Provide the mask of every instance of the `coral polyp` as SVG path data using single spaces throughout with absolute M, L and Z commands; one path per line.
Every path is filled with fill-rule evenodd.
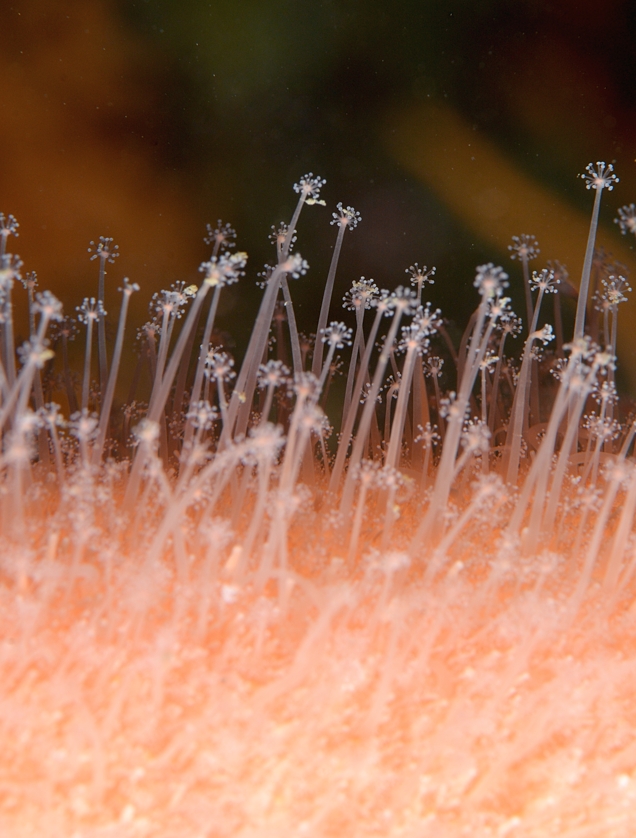
M 293 186 L 299 198 L 292 218 L 273 231 L 274 261 L 261 272 L 262 299 L 245 352 L 235 359 L 218 328 L 220 297 L 247 273 L 247 254 L 234 250 L 236 234 L 228 224 L 209 225 L 199 286 L 178 283 L 154 296 L 134 353 L 127 338 L 129 300 L 140 286 L 124 279 L 117 325 L 109 345 L 105 303 L 105 265 L 120 253 L 109 237 L 88 249 L 99 264 L 96 290 L 75 307 L 86 344 L 81 371 L 70 369 L 68 345 L 78 326 L 8 249 L 18 225 L 13 216 L 0 216 L 0 518 L 0 731 L 0 831 L 4 836 L 219 838 L 223 836 L 628 836 L 636 829 L 635 665 L 636 503 L 635 422 L 619 399 L 615 383 L 618 311 L 631 289 L 621 269 L 595 247 L 601 194 L 617 183 L 611 167 L 597 162 L 583 177 L 596 196 L 576 310 L 563 320 L 573 293 L 564 266 L 528 267 L 540 254 L 534 235 L 513 235 L 510 269 L 487 262 L 474 272 L 475 311 L 457 344 L 425 291 L 437 279 L 436 268 L 410 266 L 406 283 L 387 290 L 363 276 L 336 302 L 339 255 L 361 214 L 339 202 L 333 215 L 336 239 L 314 336 L 305 337 L 297 326 L 292 279 L 302 279 L 310 267 L 296 249 L 298 221 L 306 205 L 321 204 L 325 180 L 310 173 Z M 13 297 L 23 284 L 29 297 L 28 326 L 13 321 Z M 527 307 L 521 318 L 512 311 L 511 286 L 518 283 Z M 631 204 L 618 210 L 622 233 L 633 233 Z M 122 364 L 132 368 L 127 399 L 118 383 Z M 28 339 L 17 349 L 14 336 L 26 327 Z

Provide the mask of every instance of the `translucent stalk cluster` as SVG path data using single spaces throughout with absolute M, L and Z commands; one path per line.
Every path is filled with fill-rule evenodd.
M 529 271 L 540 250 L 533 235 L 514 235 L 511 250 L 520 274 L 489 262 L 474 272 L 475 310 L 458 345 L 451 343 L 443 315 L 425 296 L 436 270 L 411 266 L 408 285 L 357 278 L 338 304 L 338 258 L 361 214 L 339 202 L 333 215 L 335 242 L 319 314 L 309 338 L 299 331 L 293 304 L 295 284 L 312 273 L 295 246 L 309 205 L 321 205 L 325 181 L 309 172 L 293 186 L 299 198 L 291 219 L 273 232 L 274 260 L 261 274 L 263 295 L 243 357 L 233 357 L 218 327 L 220 296 L 247 273 L 247 254 L 236 250 L 230 225 L 209 226 L 199 285 L 178 283 L 154 296 L 134 350 L 127 339 L 129 299 L 140 287 L 125 278 L 112 346 L 106 329 L 107 271 L 119 251 L 109 237 L 88 249 L 99 268 L 95 289 L 65 318 L 62 303 L 27 274 L 8 244 L 19 233 L 16 218 L 0 215 L 0 522 L 1 667 L 0 833 L 4 835 L 415 835 L 627 835 L 634 822 L 636 763 L 630 743 L 636 721 L 621 702 L 636 689 L 633 652 L 620 645 L 633 628 L 636 578 L 634 419 L 623 410 L 615 386 L 618 310 L 631 290 L 623 271 L 595 247 L 601 196 L 618 182 L 610 167 L 599 161 L 582 176 L 595 198 L 578 300 L 569 326 L 563 265 Z M 28 295 L 30 323 L 14 324 L 13 298 L 21 283 Z M 81 370 L 69 366 L 68 344 L 79 330 L 85 341 Z M 617 211 L 622 233 L 635 234 L 633 203 Z M 512 286 L 526 302 L 523 318 L 511 310 Z M 132 369 L 127 399 L 119 383 L 122 364 Z M 545 310 L 549 295 L 559 298 L 553 314 Z M 29 340 L 16 348 L 15 335 L 25 331 Z

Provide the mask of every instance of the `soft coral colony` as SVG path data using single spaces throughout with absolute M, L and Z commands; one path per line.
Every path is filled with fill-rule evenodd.
M 515 835 L 626 835 L 635 824 L 636 769 L 633 660 L 636 474 L 632 451 L 636 423 L 624 420 L 615 387 L 618 308 L 630 290 L 626 276 L 595 245 L 602 192 L 618 182 L 611 166 L 599 161 L 582 175 L 595 200 L 578 296 L 559 263 L 530 271 L 540 251 L 533 235 L 513 236 L 510 256 L 519 263 L 525 303 L 523 318 L 512 312 L 507 272 L 491 263 L 478 267 L 474 281 L 478 303 L 458 345 L 453 344 L 441 312 L 424 299 L 436 269 L 412 265 L 404 284 L 387 291 L 362 276 L 342 300 L 351 322 L 330 321 L 340 249 L 362 218 L 342 203 L 333 214 L 336 238 L 314 338 L 298 332 L 291 284 L 310 269 L 296 249 L 298 220 L 305 205 L 320 203 L 324 180 L 309 173 L 293 186 L 299 198 L 291 220 L 272 231 L 275 259 L 259 276 L 263 294 L 244 356 L 238 365 L 214 330 L 222 291 L 245 275 L 247 254 L 235 251 L 235 232 L 222 222 L 205 237 L 211 251 L 198 286 L 178 283 L 151 298 L 151 319 L 141 328 L 128 399 L 115 411 L 130 297 L 140 288 L 125 279 L 114 344 L 108 346 L 104 303 L 106 266 L 120 254 L 105 236 L 88 248 L 99 269 L 96 296 L 84 298 L 71 318 L 7 247 L 19 227 L 13 216 L 0 216 L 0 387 L 2 571 L 0 824 L 5 835 L 285 835 Z M 29 296 L 29 338 L 16 352 L 11 298 L 19 281 Z M 79 374 L 70 368 L 68 345 L 81 328 L 86 344 Z M 561 297 L 577 298 L 573 334 L 564 335 Z M 633 204 L 617 210 L 621 233 L 635 233 Z M 332 398 L 343 353 L 348 358 L 338 401 Z M 56 387 L 67 411 L 51 400 Z

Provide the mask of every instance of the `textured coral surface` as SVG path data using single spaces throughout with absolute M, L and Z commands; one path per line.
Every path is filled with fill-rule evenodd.
M 21 556 L 22 573 L 1 588 L 0 835 L 43 838 L 281 836 L 569 836 L 631 836 L 636 828 L 636 678 L 633 609 L 612 606 L 600 593 L 573 620 L 567 584 L 570 572 L 553 553 L 530 560 L 512 576 L 500 556 L 498 582 L 483 574 L 482 558 L 493 553 L 491 542 L 472 539 L 462 561 L 445 568 L 434 585 L 424 584 L 417 567 L 405 568 L 399 553 L 380 555 L 353 570 L 329 552 L 334 544 L 317 544 L 320 516 L 311 510 L 291 543 L 299 568 L 290 568 L 286 592 L 227 584 L 221 558 L 232 561 L 232 535 L 220 522 L 210 526 L 180 569 L 170 549 L 154 563 L 142 564 L 128 540 L 130 555 L 105 550 L 98 540 L 78 556 L 61 533 L 42 537 L 42 554 L 36 559 L 31 549 Z M 312 544 L 326 556 L 312 563 Z

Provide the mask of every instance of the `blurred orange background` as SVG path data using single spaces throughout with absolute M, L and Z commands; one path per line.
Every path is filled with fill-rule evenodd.
M 620 237 L 612 221 L 617 207 L 636 199 L 636 94 L 633 81 L 636 35 L 636 11 L 624 0 L 603 2 L 442 2 L 399 0 L 389 13 L 381 2 L 296 4 L 282 0 L 116 2 L 107 0 L 19 0 L 3 10 L 0 32 L 1 101 L 0 211 L 18 216 L 21 236 L 11 247 L 72 310 L 82 297 L 96 292 L 96 268 L 87 259 L 87 243 L 101 235 L 113 235 L 123 255 L 111 268 L 106 307 L 115 314 L 119 280 L 126 274 L 143 287 L 134 300 L 133 317 L 141 323 L 151 293 L 177 279 L 196 281 L 198 264 L 208 255 L 202 240 L 205 224 L 221 217 L 239 228 L 239 245 L 251 254 L 250 276 L 226 297 L 223 326 L 244 340 L 259 293 L 252 280 L 269 253 L 266 237 L 270 225 L 288 216 L 294 199 L 290 184 L 308 169 L 328 177 L 327 204 L 354 203 L 364 222 L 344 249 L 336 297 L 363 273 L 394 287 L 412 261 L 438 265 L 433 301 L 462 326 L 475 302 L 472 279 L 475 264 L 493 259 L 511 272 L 513 297 L 521 310 L 520 279 L 506 249 L 512 234 L 535 233 L 543 250 L 537 268 L 548 258 L 563 260 L 578 283 L 592 199 L 576 176 L 593 159 L 613 160 L 622 183 L 604 199 L 600 242 L 629 268 L 634 262 L 632 242 Z M 301 226 L 299 248 L 313 268 L 307 280 L 293 287 L 301 326 L 309 332 L 333 241 L 326 211 L 319 210 Z M 636 353 L 632 301 L 619 316 L 623 378 L 636 393 Z

